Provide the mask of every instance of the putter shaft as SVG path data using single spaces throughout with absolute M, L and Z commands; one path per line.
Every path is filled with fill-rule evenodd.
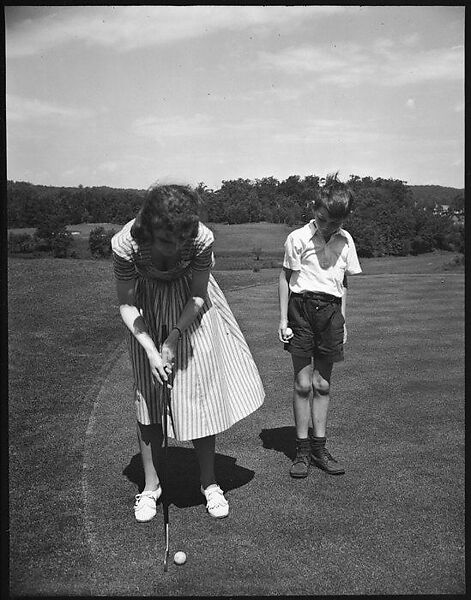
M 169 390 L 165 381 L 163 383 L 163 411 L 162 420 L 164 443 L 164 481 L 162 501 L 165 533 L 165 549 L 163 565 L 164 572 L 168 572 L 169 542 L 169 521 L 168 490 L 168 439 L 167 416 L 167 409 L 169 401 Z M 165 325 L 162 331 L 163 339 L 167 339 L 167 328 Z
M 163 387 L 162 391 L 163 397 L 163 409 L 162 422 L 164 442 L 164 476 L 162 501 L 165 531 L 165 537 L 164 572 L 168 572 L 169 542 L 169 512 L 168 489 L 168 414 L 171 420 L 173 429 L 175 430 L 171 405 L 170 388 L 168 387 L 168 383 L 173 384 L 173 373 L 171 373 L 167 382 L 163 381 Z M 162 334 L 164 341 L 167 337 L 167 327 L 163 325 Z

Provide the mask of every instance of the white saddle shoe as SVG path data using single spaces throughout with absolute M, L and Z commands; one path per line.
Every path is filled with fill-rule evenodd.
M 134 507 L 135 517 L 138 522 L 146 522 L 151 520 L 156 514 L 156 504 L 162 493 L 162 489 L 160 485 L 157 489 L 152 491 L 145 491 L 135 496 L 135 502 Z
M 228 502 L 225 498 L 223 492 L 219 486 L 214 483 L 204 490 L 201 486 L 201 492 L 205 495 L 207 503 L 206 508 L 208 512 L 212 517 L 219 518 L 227 517 L 229 513 L 229 506 Z

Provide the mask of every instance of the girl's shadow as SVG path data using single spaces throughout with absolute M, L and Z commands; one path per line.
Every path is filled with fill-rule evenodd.
M 168 481 L 167 490 L 169 503 L 181 508 L 204 504 L 205 500 L 200 491 L 199 468 L 195 451 L 191 448 L 186 448 L 174 446 L 168 446 Z M 215 471 L 218 484 L 224 492 L 243 486 L 253 479 L 255 472 L 249 469 L 236 465 L 236 458 L 216 453 L 215 458 Z M 131 459 L 129 463 L 123 470 L 123 474 L 142 491 L 144 487 L 144 475 L 140 453 L 136 453 Z M 163 463 L 164 459 L 162 450 L 162 456 L 159 462 L 159 478 L 164 482 Z
M 269 429 L 263 429 L 259 435 L 259 436 L 263 443 L 263 447 L 267 449 L 272 449 L 284 453 L 286 457 L 293 461 L 296 455 L 296 431 L 294 426 L 286 426 L 284 427 Z M 309 435 L 312 435 L 312 428 L 309 428 Z

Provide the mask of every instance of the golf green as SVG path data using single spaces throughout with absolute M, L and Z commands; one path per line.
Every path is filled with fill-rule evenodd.
M 278 309 L 276 277 L 270 282 L 225 293 L 252 350 L 266 389 L 266 403 L 255 413 L 218 437 L 216 470 L 230 505 L 230 517 L 219 521 L 207 516 L 198 485 L 197 466 L 191 444 L 170 442 L 170 554 L 184 550 L 188 558 L 185 566 L 170 564 L 168 573 L 163 573 L 164 531 L 161 504 L 153 522 L 137 525 L 131 508 L 142 477 L 136 437 L 130 367 L 124 342 L 106 368 L 101 388 L 95 396 L 86 434 L 82 482 L 85 531 L 91 554 L 90 588 L 95 595 L 215 595 L 447 594 L 464 592 L 464 286 L 462 273 L 364 275 L 351 280 L 347 308 L 348 339 L 345 362 L 334 366 L 328 434 L 329 448 L 347 467 L 343 477 L 331 477 L 313 467 L 307 479 L 296 482 L 287 475 L 295 444 L 291 402 L 292 375 L 290 358 L 277 339 Z

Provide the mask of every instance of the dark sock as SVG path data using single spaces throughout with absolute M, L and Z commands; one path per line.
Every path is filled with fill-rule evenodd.
M 311 443 L 312 449 L 313 451 L 320 450 L 326 443 L 326 437 L 320 437 L 312 436 L 311 439 Z
M 310 442 L 309 438 L 300 438 L 296 437 L 296 446 L 297 452 L 301 451 L 304 455 L 305 454 L 310 452 Z

